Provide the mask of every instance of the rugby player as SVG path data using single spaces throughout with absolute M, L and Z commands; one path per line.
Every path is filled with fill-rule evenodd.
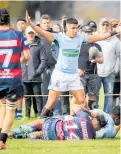
M 16 105 L 19 99 L 21 99 L 23 96 L 22 75 L 21 64 L 21 62 L 25 62 L 30 59 L 30 55 L 28 45 L 24 38 L 22 33 L 15 30 L 10 27 L 10 15 L 8 10 L 6 9 L 0 9 L 0 99 L 1 103 L 0 114 L 0 149 L 6 149 L 7 147 L 5 144 L 7 140 L 8 136 L 8 133 L 12 126 L 15 117 L 15 113 Z M 21 53 L 23 53 L 23 55 L 21 58 Z
M 105 126 L 107 122 L 106 121 L 103 115 L 95 116 L 95 113 L 90 113 L 91 117 L 87 114 L 89 114 L 89 111 L 86 109 L 82 107 L 84 109 L 82 110 L 77 104 L 73 105 L 73 111 L 75 112 L 76 116 L 67 115 L 55 117 L 51 117 L 43 119 L 38 120 L 31 123 L 27 125 L 23 125 L 21 126 L 17 129 L 12 130 L 9 134 L 9 137 L 12 138 L 28 138 L 33 139 L 52 140 L 80 140 L 95 139 L 96 131 L 100 130 L 101 128 Z

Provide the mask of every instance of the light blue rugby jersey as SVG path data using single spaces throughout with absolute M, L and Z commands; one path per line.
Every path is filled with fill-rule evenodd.
M 95 109 L 90 112 L 94 112 L 104 115 L 105 118 L 107 122 L 106 126 L 100 130 L 96 132 L 96 138 L 111 138 L 115 137 L 116 133 L 117 133 L 115 129 L 114 131 L 114 126 L 115 124 L 113 120 L 109 114 L 107 113 L 106 113 L 100 109 Z
M 82 42 L 88 42 L 88 36 L 86 35 L 82 35 L 78 33 L 76 37 L 72 38 L 67 37 L 65 34 L 66 33 L 53 33 L 54 35 L 55 40 L 58 42 L 59 48 L 58 58 L 57 63 L 55 67 L 57 69 L 65 73 L 73 74 L 77 72 L 78 68 L 78 59 Z

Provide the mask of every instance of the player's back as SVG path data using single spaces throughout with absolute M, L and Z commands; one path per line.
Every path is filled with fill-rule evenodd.
M 72 117 L 74 116 L 66 115 L 68 116 L 63 116 L 63 120 L 59 122 L 58 123 L 56 127 L 57 128 L 56 130 L 58 138 L 62 139 L 62 136 L 64 136 L 63 138 L 66 140 L 78 140 L 82 139 L 84 140 L 88 139 L 95 138 L 95 133 L 92 126 L 91 121 L 90 119 L 85 117 L 86 118 L 80 117 L 76 117 L 78 116 Z
M 0 89 L 8 88 L 19 85 L 22 81 L 21 80 L 22 73 L 21 66 L 20 62 L 21 52 L 23 49 L 23 35 L 22 33 L 12 29 L 9 29 L 5 30 L 1 30 L 0 33 Z

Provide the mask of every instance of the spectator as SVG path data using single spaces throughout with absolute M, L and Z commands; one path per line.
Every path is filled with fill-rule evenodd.
M 99 78 L 100 76 L 99 80 L 100 86 L 101 88 L 101 83 L 103 83 L 104 91 L 104 110 L 106 113 L 110 113 L 112 111 L 113 97 L 113 91 L 115 79 L 115 74 L 117 74 L 119 70 L 116 69 L 120 67 L 116 66 L 119 65 L 120 58 L 120 42 L 116 36 L 110 38 L 109 39 L 97 42 L 101 47 L 103 52 L 104 62 L 103 64 L 97 64 L 97 67 Z M 99 28 L 99 33 L 103 35 L 108 32 L 111 32 L 111 25 L 108 19 L 104 18 L 102 18 L 100 19 Z M 100 97 L 97 97 L 97 101 L 99 98 Z
M 23 36 L 24 35 L 20 32 L 10 28 L 10 15 L 8 10 L 6 9 L 0 9 L 0 58 L 1 62 L 0 69 L 0 99 L 1 103 L 0 114 L 0 149 L 6 149 L 7 147 L 5 144 L 7 140 L 8 136 L 8 133 L 11 128 L 14 121 L 16 106 L 16 105 L 21 97 L 23 97 L 22 75 L 21 65 L 20 62 L 25 62 L 30 59 L 29 47 Z M 21 52 L 23 52 L 23 56 L 21 58 Z M 7 60 L 5 60 L 6 58 L 7 56 Z
M 26 20 L 23 18 L 18 18 L 16 22 L 16 24 L 17 30 L 21 32 L 25 35 L 26 27 L 27 27 Z
M 81 47 L 80 53 L 78 61 L 79 66 L 77 67 L 80 69 L 78 69 L 80 76 L 80 78 L 85 90 L 85 94 L 86 92 L 88 96 L 88 105 L 90 109 L 92 109 L 97 108 L 96 101 L 96 97 L 99 93 L 99 78 L 97 74 L 97 63 L 103 63 L 103 56 L 101 48 L 97 43 L 83 43 Z M 86 25 L 82 27 L 81 30 L 82 31 L 88 35 L 93 35 L 94 30 L 90 26 Z M 91 55 L 90 51 L 95 52 L 96 52 L 96 56 L 92 55 Z
M 39 37 L 37 37 L 35 32 L 31 27 L 27 27 L 26 30 L 26 37 L 29 44 L 30 50 L 30 52 L 32 56 L 30 60 L 28 62 L 23 69 L 23 76 L 24 90 L 24 94 L 26 95 L 41 95 L 41 77 L 40 77 L 44 70 L 46 66 L 47 57 L 46 54 L 45 49 Z M 33 101 L 33 105 L 35 114 L 36 117 L 37 113 L 39 117 L 41 112 L 42 106 L 42 97 L 40 96 L 37 97 L 35 96 L 35 101 Z M 25 99 L 25 105 L 26 113 L 25 113 L 27 118 L 30 118 L 31 105 L 32 103 L 31 98 L 30 96 L 26 96 Z M 37 105 L 37 110 L 36 108 Z
M 120 104 L 120 95 L 119 97 L 120 92 L 120 66 L 121 62 L 120 62 L 118 70 L 119 70 L 119 71 L 116 75 L 114 86 L 113 93 L 114 94 L 116 95 L 113 95 L 113 108 L 116 104 Z M 115 30 L 119 23 L 120 22 L 116 20 L 112 20 L 111 23 L 112 31 Z M 117 37 L 120 41 L 120 46 L 121 44 L 120 35 L 117 36 Z M 120 59 L 121 57 L 121 50 L 120 52 Z
M 55 66 L 57 58 L 55 48 L 55 44 L 53 41 L 52 43 L 46 39 L 40 36 L 41 39 L 46 51 L 47 55 L 47 62 L 45 71 L 43 72 L 41 76 L 42 78 L 41 91 L 42 89 L 42 95 L 48 95 L 48 86 L 50 81 L 51 75 Z M 40 25 L 43 30 L 48 31 L 52 33 L 54 32 L 51 27 L 51 19 L 49 15 L 47 14 L 43 14 L 41 17 L 40 21 Z M 45 96 L 43 98 L 43 105 L 44 107 L 47 102 L 47 98 L 49 97 Z M 56 112 L 55 114 L 58 114 L 60 113 L 57 113 L 57 110 L 60 111 L 60 109 L 57 109 Z M 60 106 L 59 103 L 57 108 Z M 52 116 L 52 111 L 51 114 Z
M 58 32 L 56 33 L 61 32 L 61 26 L 58 24 L 54 24 L 52 29 L 54 30 L 52 31 Z

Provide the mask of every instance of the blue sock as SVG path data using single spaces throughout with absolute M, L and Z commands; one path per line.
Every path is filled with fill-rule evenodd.
M 16 116 L 17 120 L 21 120 L 22 118 L 22 110 L 17 110 Z

